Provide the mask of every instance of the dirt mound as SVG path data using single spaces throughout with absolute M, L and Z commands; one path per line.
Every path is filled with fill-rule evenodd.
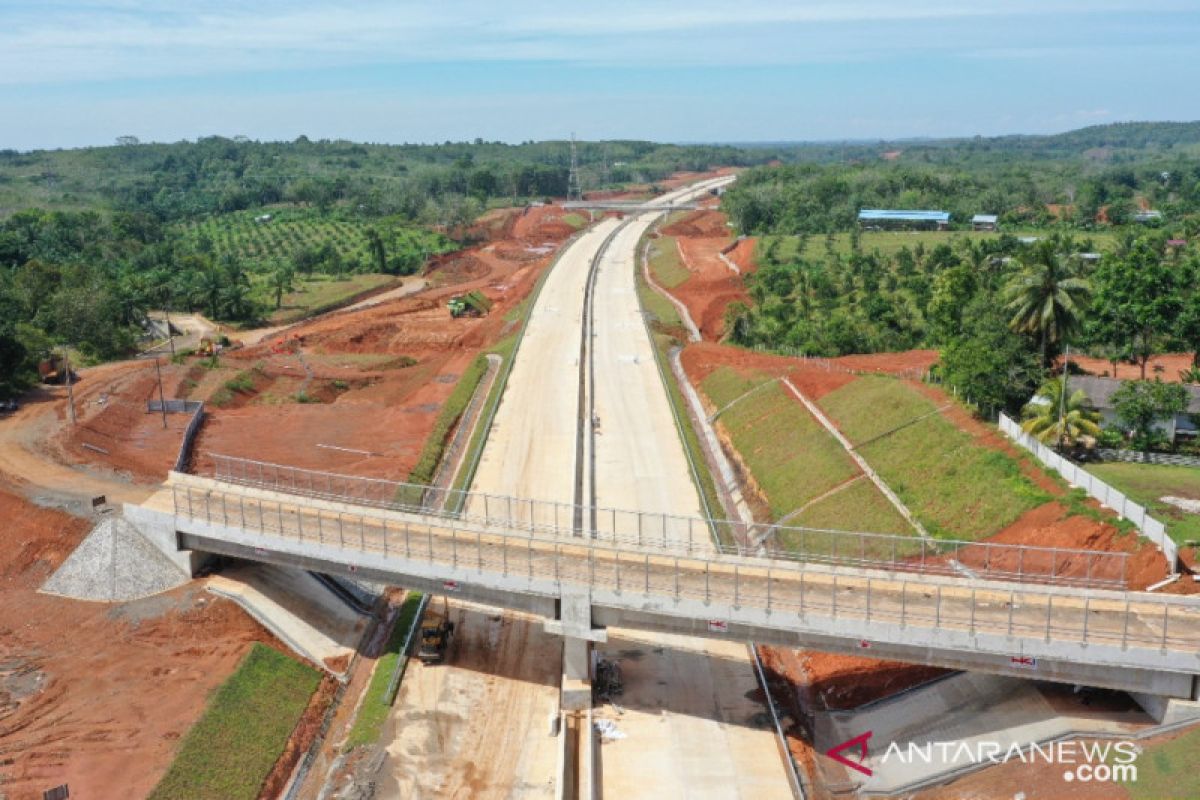
M 727 217 L 722 213 L 710 210 L 700 210 L 691 213 L 661 230 L 664 235 L 679 237 L 704 238 L 728 238 L 731 230 L 727 224 Z
M 1113 525 L 1083 515 L 1067 516 L 1068 509 L 1059 502 L 1051 502 L 1030 510 L 987 541 L 993 543 L 1033 545 L 1044 548 L 1074 549 L 1101 552 L 1129 553 L 1125 576 L 1130 589 L 1141 590 L 1165 578 L 1169 571 L 1165 558 L 1152 543 L 1134 533 L 1123 533 Z M 1121 577 L 1117 574 L 1096 576 L 1096 572 L 1103 569 L 1102 564 L 1115 569 L 1116 563 L 1101 562 L 1078 556 L 1070 558 L 1060 556 L 1056 561 L 1058 575 L 1085 579 L 1091 570 L 1093 577 Z M 968 554 L 962 559 L 969 566 L 983 554 Z M 1002 563 L 994 553 L 991 558 L 992 565 Z M 1025 559 L 1027 565 L 1033 556 L 1026 554 Z
M 452 283 L 456 284 L 475 280 L 488 274 L 488 266 L 472 253 L 466 251 L 435 258 L 426 269 L 426 274 L 443 285 Z
M 855 370 L 892 374 L 914 373 L 928 371 L 939 359 L 939 351 L 927 349 L 919 349 L 898 352 L 848 355 L 830 359 L 836 364 Z
M 761 372 L 777 376 L 786 375 L 809 399 L 816 399 L 852 381 L 857 377 L 853 374 L 826 369 L 802 360 L 785 356 L 757 353 L 734 347 L 707 342 L 689 344 L 682 352 L 682 361 L 689 378 L 697 385 L 715 369 L 722 366 L 730 367 L 744 373 Z
M 725 255 L 738 266 L 743 275 L 755 272 L 758 267 L 755 257 L 755 252 L 757 240 L 752 237 L 739 238 L 732 247 L 726 249 Z

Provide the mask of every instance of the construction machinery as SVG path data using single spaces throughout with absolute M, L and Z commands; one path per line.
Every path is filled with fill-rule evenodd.
M 453 622 L 443 620 L 437 624 L 423 626 L 421 630 L 421 639 L 417 654 L 417 658 L 424 664 L 429 665 L 443 662 L 455 627 Z
M 67 382 L 68 370 L 66 359 L 58 354 L 51 354 L 46 358 L 41 360 L 38 365 L 39 380 L 47 384 L 59 384 Z
M 480 291 L 474 290 L 464 295 L 453 296 L 448 303 L 448 308 L 453 318 L 468 317 L 481 317 L 487 315 L 493 303 Z

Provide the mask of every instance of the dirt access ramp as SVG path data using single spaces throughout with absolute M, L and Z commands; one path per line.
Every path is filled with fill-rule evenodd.
M 233 671 L 253 641 L 279 646 L 269 635 L 232 603 L 206 595 L 194 584 L 154 597 L 121 604 L 87 603 L 40 593 L 37 589 L 70 554 L 93 522 L 36 506 L 11 493 L 0 491 L 0 579 L 0 785 L 0 791 L 12 799 L 41 796 L 42 791 L 67 782 L 79 797 L 141 797 L 147 795 L 170 764 L 179 741 L 200 716 L 211 693 Z
M 686 280 L 671 289 L 670 293 L 685 305 L 706 341 L 718 341 L 724 334 L 724 318 L 727 307 L 734 302 L 750 303 L 750 299 L 744 287 L 743 276 L 757 269 L 753 257 L 753 242 L 749 240 L 736 240 L 727 224 L 727 216 L 718 211 L 700 209 L 659 230 L 661 235 L 673 238 L 681 262 L 690 274 Z

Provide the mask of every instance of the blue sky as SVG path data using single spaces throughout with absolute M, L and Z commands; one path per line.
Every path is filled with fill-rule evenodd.
M 561 138 L 573 130 L 582 138 L 641 138 L 678 141 L 762 141 L 1054 132 L 1113 120 L 1200 119 L 1200 0 L 928 0 L 815 2 L 606 0 L 591 3 L 442 0 L 343 3 L 275 0 L 169 3 L 140 0 L 48 0 L 26 4 L 0 0 L 0 147 L 29 148 L 107 144 L 120 134 L 164 142 L 213 134 L 269 139 L 336 138 L 383 142 Z

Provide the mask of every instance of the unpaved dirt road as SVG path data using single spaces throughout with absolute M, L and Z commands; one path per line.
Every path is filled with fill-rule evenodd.
M 470 604 L 451 603 L 448 614 L 457 627 L 445 664 L 426 666 L 415 660 L 409 664 L 386 734 L 387 754 L 375 797 L 381 800 L 413 800 L 436 797 L 465 798 L 488 797 L 554 798 L 555 790 L 556 739 L 549 728 L 557 703 L 561 644 L 555 636 L 545 633 L 540 619 Z M 442 601 L 433 602 L 427 620 L 443 616 Z

